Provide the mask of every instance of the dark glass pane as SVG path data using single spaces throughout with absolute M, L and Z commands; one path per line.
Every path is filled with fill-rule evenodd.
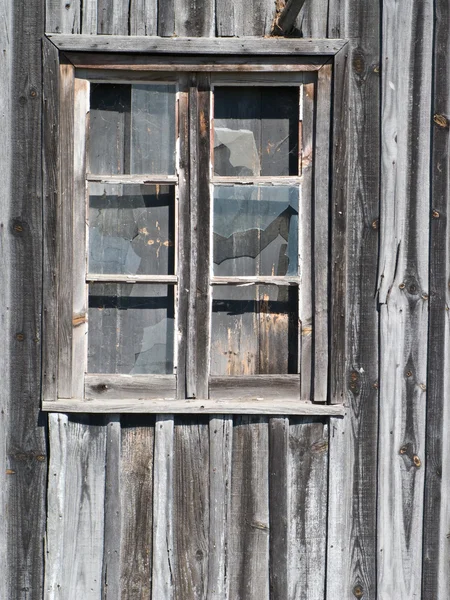
M 214 193 L 213 226 L 213 238 L 214 276 L 251 276 L 258 275 L 271 276 L 298 275 L 298 225 L 299 187 L 271 186 L 237 186 L 215 186 Z
M 143 284 L 90 284 L 89 289 L 88 368 L 88 372 L 95 373 L 146 374 L 173 374 L 174 330 L 174 286 Z
M 215 87 L 214 96 L 214 171 L 216 175 L 227 176 L 282 176 L 298 174 L 299 103 L 299 87 Z
M 294 286 L 261 285 L 243 287 L 242 286 L 214 286 L 213 291 L 211 337 L 211 375 L 293 374 L 298 373 L 298 289 Z
M 131 185 L 90 183 L 89 190 L 89 269 L 90 273 L 127 274 L 155 274 L 159 275 L 174 274 L 174 186 Z
M 94 174 L 175 174 L 175 86 L 171 85 L 140 84 L 136 85 L 122 84 L 93 83 L 91 87 L 90 102 L 89 161 L 89 171 Z

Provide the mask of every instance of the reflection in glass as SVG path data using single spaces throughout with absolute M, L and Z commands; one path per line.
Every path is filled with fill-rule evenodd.
M 118 175 L 123 174 L 175 174 L 175 97 L 176 89 L 174 85 L 92 83 L 91 87 L 90 102 L 89 149 L 89 171 L 94 174 Z
M 174 273 L 174 186 L 105 184 L 91 183 L 89 187 L 89 269 L 90 273 L 109 274 L 148 274 L 165 275 Z
M 290 275 L 294 276 L 298 274 L 298 228 L 299 188 L 282 186 L 215 186 L 214 193 L 213 226 L 213 238 L 214 276 L 279 276 Z
M 298 373 L 298 288 L 294 286 L 254 285 L 245 287 L 228 285 L 230 286 L 214 286 L 213 291 L 211 334 L 211 375 L 293 374 Z
M 299 87 L 228 87 L 216 86 L 214 92 L 214 174 L 222 176 L 285 176 L 298 174 L 299 102 Z
M 143 284 L 90 284 L 89 289 L 89 306 L 88 361 L 88 373 L 143 374 L 173 374 L 174 333 L 174 286 Z

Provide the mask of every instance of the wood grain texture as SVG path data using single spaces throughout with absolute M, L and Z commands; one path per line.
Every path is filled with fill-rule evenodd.
M 381 227 L 379 299 L 380 305 L 380 423 L 378 510 L 378 593 L 380 597 L 399 596 L 406 599 L 420 597 L 422 568 L 422 537 L 424 481 L 428 319 L 430 174 L 429 165 L 431 98 L 433 2 L 425 2 L 415 7 L 385 1 L 383 5 L 383 30 L 392 33 L 383 40 L 382 164 Z
M 7 303 L 1 310 L 9 310 L 8 329 L 2 329 L 2 356 L 7 353 L 6 365 L 12 366 L 10 375 L 1 385 L 1 402 L 5 404 L 7 424 L 2 441 L 6 446 L 6 460 L 1 468 L 6 475 L 7 517 L 5 523 L 6 531 L 7 561 L 4 571 L 6 598 L 20 598 L 26 594 L 31 598 L 41 598 L 43 591 L 43 541 L 45 525 L 45 495 L 47 472 L 46 421 L 39 413 L 41 358 L 42 266 L 42 160 L 41 156 L 42 124 L 42 52 L 41 39 L 44 29 L 44 2 L 11 3 L 10 19 L 2 23 L 2 31 L 8 28 L 6 37 L 1 39 L 2 61 L 11 59 L 11 87 L 6 86 L 11 111 L 7 114 L 8 102 L 0 111 L 11 122 L 5 129 L 11 133 L 7 150 L 10 155 L 4 166 L 11 169 L 4 183 L 9 186 L 8 210 L 1 217 L 2 245 L 6 252 L 2 260 L 6 260 Z
M 215 27 L 214 12 L 214 0 L 195 0 L 188 2 L 181 0 L 165 0 L 167 1 L 158 3 L 158 35 L 171 37 L 172 36 L 209 37 L 214 36 Z
M 81 34 L 80 10 L 81 0 L 73 0 L 68 2 L 65 0 L 45 0 L 45 14 L 46 18 L 45 27 L 45 31 L 49 31 L 57 33 L 74 34 Z
M 216 33 L 219 37 L 246 36 L 264 36 L 270 33 L 275 16 L 275 4 L 269 0 L 251 0 L 251 2 L 243 0 L 236 0 L 232 2 L 224 2 L 216 0 Z
M 48 600 L 59 599 L 69 600 L 78 598 L 97 599 L 101 597 L 103 551 L 106 447 L 106 429 L 103 417 L 68 417 L 64 415 L 49 415 L 50 452 L 45 574 L 45 596 Z
M 450 330 L 449 313 L 450 299 L 449 294 L 450 268 L 449 226 L 450 204 L 449 179 L 450 175 L 448 117 L 450 113 L 450 72 L 448 58 L 450 39 L 447 24 L 450 17 L 448 2 L 436 2 L 435 7 L 434 69 L 432 149 L 432 188 L 430 238 L 429 345 L 427 396 L 426 465 L 425 482 L 422 597 L 442 600 L 450 595 L 450 579 L 447 567 L 450 559 L 447 535 L 450 529 L 449 484 L 449 438 L 448 429 L 450 390 Z
M 82 4 L 82 12 L 81 33 L 88 35 L 93 35 L 97 33 L 97 13 L 98 5 L 97 0 L 81 0 Z
M 209 493 L 209 435 L 208 418 L 176 418 L 174 430 L 174 467 L 173 514 L 175 526 L 174 531 L 174 599 L 179 600 L 207 599 L 208 571 Z
M 334 345 L 331 397 L 333 401 L 343 401 L 349 406 L 345 417 L 330 423 L 327 565 L 326 598 L 353 599 L 360 593 L 366 599 L 376 600 L 377 596 L 376 532 L 377 514 L 377 468 L 376 464 L 378 427 L 378 316 L 375 296 L 377 267 L 378 236 L 376 223 L 379 215 L 379 189 L 380 132 L 378 120 L 371 117 L 380 110 L 379 66 L 380 56 L 380 6 L 376 3 L 331 2 L 327 22 L 340 27 L 339 33 L 352 41 L 336 58 L 334 105 L 333 111 L 334 133 L 332 216 L 333 239 L 332 243 L 333 319 L 331 338 Z M 345 255 L 348 259 L 345 271 L 339 263 Z M 345 305 L 341 300 L 344 291 Z
M 263 600 L 269 600 L 269 475 L 268 450 L 269 436 L 267 419 L 263 417 L 247 417 L 235 417 L 233 437 L 230 532 L 228 573 L 229 587 L 229 597 L 244 600 L 252 600 L 256 598 Z
M 129 8 L 130 35 L 157 35 L 157 0 L 131 0 Z
M 122 430 L 120 472 L 120 492 L 122 512 L 121 527 L 121 555 L 120 576 L 121 592 L 120 599 L 125 600 L 148 600 L 151 596 L 152 559 L 153 495 L 153 465 L 155 416 L 140 416 L 122 415 L 121 420 Z
M 135 376 L 125 375 L 103 375 L 87 374 L 85 378 L 86 383 L 85 390 L 85 397 L 87 400 L 94 399 L 117 399 L 124 400 L 128 398 L 165 398 L 169 400 L 176 397 L 176 376 L 168 375 L 139 375 Z
M 117 36 L 129 34 L 129 27 L 128 23 L 129 15 L 128 11 L 129 5 L 129 0 L 98 0 L 97 17 L 97 33 Z

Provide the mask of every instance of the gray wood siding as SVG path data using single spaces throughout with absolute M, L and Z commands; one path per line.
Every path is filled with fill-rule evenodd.
M 348 50 L 336 66 L 335 76 L 344 78 L 343 95 L 334 99 L 334 117 L 344 121 L 344 136 L 333 140 L 334 160 L 332 168 L 335 205 L 331 206 L 332 244 L 337 250 L 330 283 L 345 327 L 331 322 L 331 396 L 346 403 L 345 418 L 308 417 L 128 415 L 84 416 L 39 413 L 41 385 L 51 390 L 54 374 L 41 374 L 41 351 L 51 353 L 54 342 L 41 333 L 54 307 L 54 288 L 42 299 L 42 275 L 46 284 L 52 281 L 52 240 L 42 240 L 42 220 L 56 219 L 56 197 L 42 183 L 57 178 L 56 158 L 50 151 L 58 133 L 56 118 L 57 95 L 48 85 L 52 73 L 42 73 L 41 40 L 44 33 L 210 37 L 267 36 L 284 1 L 261 0 L 169 0 L 31 0 L 26 3 L 0 0 L 0 122 L 3 138 L 0 150 L 0 341 L 3 354 L 0 365 L 0 563 L 5 566 L 0 583 L 0 598 L 31 600 L 83 598 L 178 600 L 327 600 L 447 599 L 450 595 L 448 530 L 450 526 L 449 488 L 450 338 L 449 151 L 450 99 L 448 4 L 446 0 L 405 1 L 305 0 L 292 32 L 294 36 L 350 39 Z M 347 272 L 340 270 L 340 257 L 347 255 Z M 43 163 L 40 144 L 47 146 Z M 51 59 L 52 46 L 43 49 Z

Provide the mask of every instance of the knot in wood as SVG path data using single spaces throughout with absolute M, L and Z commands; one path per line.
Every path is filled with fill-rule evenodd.
M 361 585 L 356 585 L 353 589 L 353 595 L 357 598 L 362 598 L 363 594 L 363 589 Z

